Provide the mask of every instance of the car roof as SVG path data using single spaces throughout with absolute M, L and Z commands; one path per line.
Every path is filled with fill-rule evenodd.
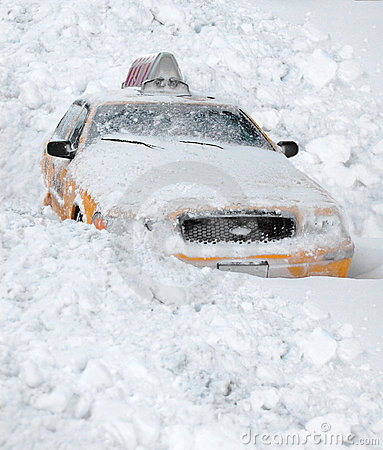
M 236 108 L 236 106 L 227 102 L 220 102 L 212 96 L 192 95 L 183 95 L 159 94 L 155 95 L 142 93 L 141 89 L 132 87 L 128 87 L 117 91 L 111 91 L 100 94 L 85 96 L 77 101 L 85 102 L 93 106 L 98 106 L 103 104 L 124 103 L 166 103 L 189 104 L 203 104 L 215 106 L 222 106 Z

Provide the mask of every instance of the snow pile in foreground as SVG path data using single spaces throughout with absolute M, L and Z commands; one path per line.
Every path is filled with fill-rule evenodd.
M 257 432 L 305 432 L 328 422 L 336 430 L 363 438 L 382 437 L 382 378 L 371 364 L 381 364 L 381 329 L 377 324 L 367 346 L 364 337 L 373 322 L 365 320 L 365 303 L 374 297 L 375 318 L 382 317 L 381 280 L 266 280 L 196 269 L 171 260 L 160 261 L 138 246 L 134 255 L 119 255 L 112 237 L 84 224 L 61 222 L 41 207 L 43 188 L 40 175 L 41 143 L 76 96 L 119 86 L 135 56 L 158 50 L 173 50 L 191 87 L 240 102 L 275 138 L 295 138 L 305 147 L 295 163 L 331 191 L 351 218 L 353 233 L 376 238 L 383 234 L 381 100 L 369 93 L 368 76 L 360 72 L 350 52 L 308 27 L 291 26 L 249 5 L 242 7 L 228 3 L 172 2 L 137 1 L 79 0 L 64 6 L 62 2 L 5 0 L 0 3 L 0 46 L 1 220 L 1 330 L 1 446 L 5 448 L 133 448 L 242 448 L 241 438 L 251 429 Z M 345 315 L 351 307 L 357 317 L 352 326 L 328 314 L 347 291 L 352 302 L 343 301 Z M 328 305 L 323 309 L 317 307 L 326 292 Z
M 306 295 L 298 301 L 288 294 L 276 295 L 261 279 L 193 268 L 176 261 L 168 261 L 163 267 L 163 273 L 149 279 L 150 269 L 143 274 L 138 259 L 135 266 L 117 258 L 112 235 L 81 224 L 59 222 L 49 211 L 39 218 L 25 212 L 22 220 L 15 220 L 20 212 L 9 210 L 1 221 L 5 250 L 4 277 L 0 292 L 9 299 L 2 307 L 2 331 L 9 339 L 1 344 L 3 382 L 2 419 L 5 430 L 1 437 L 4 448 L 27 448 L 32 441 L 40 448 L 136 448 L 241 448 L 241 438 L 249 431 L 289 434 L 319 431 L 322 423 L 330 423 L 334 431 L 340 427 L 345 436 L 352 432 L 359 438 L 378 438 L 382 430 L 382 403 L 381 381 L 367 365 L 366 350 L 355 336 L 352 326 L 336 323 Z M 149 268 L 151 261 L 147 254 L 143 262 Z M 22 274 L 18 284 L 14 283 L 15 274 Z

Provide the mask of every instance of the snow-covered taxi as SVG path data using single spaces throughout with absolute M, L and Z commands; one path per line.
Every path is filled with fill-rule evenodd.
M 164 243 L 163 252 L 200 267 L 206 266 L 231 271 L 242 271 L 266 277 L 300 277 L 314 275 L 347 276 L 353 253 L 353 244 L 347 231 L 341 209 L 326 191 L 286 160 L 297 153 L 299 147 L 292 141 L 273 143 L 253 120 L 238 107 L 218 102 L 212 97 L 203 97 L 191 94 L 173 55 L 163 52 L 136 59 L 120 91 L 75 100 L 61 120 L 44 151 L 42 166 L 47 192 L 45 204 L 50 205 L 62 219 L 82 220 L 101 229 L 113 230 L 115 221 L 141 221 L 147 232 Z M 147 201 L 150 196 L 156 201 Z

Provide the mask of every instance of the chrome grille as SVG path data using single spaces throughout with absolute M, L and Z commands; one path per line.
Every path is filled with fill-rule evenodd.
M 209 244 L 215 244 L 219 242 L 235 242 L 240 244 L 256 242 L 266 242 L 279 240 L 293 236 L 296 231 L 296 221 L 294 217 L 273 212 L 253 211 L 251 212 L 234 212 L 215 214 L 208 214 L 194 215 L 184 214 L 178 217 L 178 223 L 184 240 L 195 243 Z

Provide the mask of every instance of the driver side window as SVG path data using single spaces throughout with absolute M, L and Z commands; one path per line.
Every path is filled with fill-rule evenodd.
M 82 106 L 74 103 L 70 107 L 59 123 L 53 135 L 51 140 L 67 140 L 72 127 L 73 127 L 75 121 L 82 109 Z

